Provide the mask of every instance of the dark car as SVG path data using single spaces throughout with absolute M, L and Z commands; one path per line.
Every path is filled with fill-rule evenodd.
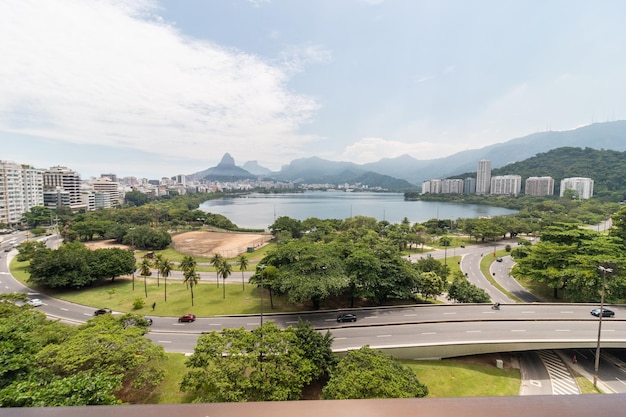
M 193 314 L 186 314 L 186 315 L 179 317 L 178 320 L 179 323 L 184 322 L 194 322 L 196 318 L 197 317 Z
M 611 310 L 604 308 L 602 310 L 602 316 L 605 317 L 614 317 L 615 315 L 615 313 Z M 590 313 L 594 316 L 599 317 L 600 313 L 600 308 L 593 308 Z
M 149 326 L 153 324 L 153 319 L 149 317 L 144 317 L 144 319 L 145 319 Z
M 337 322 L 356 322 L 357 320 L 357 318 L 355 314 L 349 313 L 342 313 L 337 316 Z
M 108 314 L 112 313 L 112 310 L 109 308 L 100 308 L 94 312 L 94 316 L 102 315 L 104 314 Z
M 499 258 L 496 259 L 497 262 L 503 262 L 503 259 L 499 257 Z

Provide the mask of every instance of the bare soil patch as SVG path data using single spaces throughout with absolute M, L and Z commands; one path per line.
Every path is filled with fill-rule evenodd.
M 255 234 L 245 233 L 223 232 L 193 231 L 173 236 L 172 246 L 179 252 L 200 257 L 212 257 L 216 252 L 226 258 L 232 258 L 247 252 L 248 248 L 253 248 L 255 250 L 266 244 L 273 237 L 268 234 Z
M 269 234 L 258 234 L 226 232 L 191 231 L 176 235 L 172 237 L 172 246 L 178 251 L 185 254 L 200 257 L 212 257 L 216 252 L 226 258 L 232 258 L 247 252 L 250 247 L 255 250 L 265 245 L 273 237 Z M 128 246 L 116 243 L 115 240 L 100 240 L 102 241 L 85 242 L 86 246 L 91 249 L 110 248 L 116 247 L 124 249 L 130 248 Z

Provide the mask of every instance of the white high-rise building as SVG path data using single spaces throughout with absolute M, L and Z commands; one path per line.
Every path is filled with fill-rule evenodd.
M 477 172 L 476 185 L 476 194 L 490 194 L 491 178 L 491 164 L 490 160 L 480 160 L 478 164 Z
M 530 177 L 526 179 L 525 184 L 525 194 L 533 196 L 546 196 L 554 194 L 554 178 L 547 176 L 542 177 Z
M 74 212 L 82 209 L 87 210 L 87 205 L 82 201 L 81 192 L 81 180 L 80 176 L 77 172 L 73 171 L 66 167 L 56 166 L 44 171 L 44 193 L 50 193 L 51 195 L 59 195 L 60 192 L 67 192 L 69 195 L 69 206 Z M 49 205 L 52 208 L 56 208 L 56 206 Z M 52 197 L 50 201 L 54 200 Z
M 495 176 L 491 178 L 490 194 L 495 195 L 513 195 L 515 196 L 519 194 L 521 190 L 521 176 L 517 175 L 505 175 L 503 176 Z
M 589 178 L 579 177 L 572 177 L 570 178 L 565 178 L 561 180 L 560 191 L 560 197 L 563 197 L 566 190 L 572 190 L 576 192 L 579 199 L 590 199 L 593 195 L 594 180 Z
M 44 205 L 43 190 L 43 170 L 33 168 L 27 165 L 0 161 L 0 222 L 12 226 L 20 223 L 24 213 L 35 207 Z

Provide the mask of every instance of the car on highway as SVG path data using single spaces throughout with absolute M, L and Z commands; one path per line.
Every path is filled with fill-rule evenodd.
M 179 323 L 184 322 L 193 322 L 196 320 L 196 316 L 193 314 L 186 314 L 178 318 L 178 321 Z
M 614 311 L 604 308 L 602 308 L 602 316 L 605 317 L 614 317 L 615 315 Z M 590 311 L 591 315 L 598 317 L 600 316 L 600 308 L 595 308 Z
M 27 304 L 34 307 L 38 307 L 43 305 L 42 301 L 39 299 L 35 298 L 27 301 Z
M 495 260 L 498 262 L 503 262 L 503 259 L 499 257 Z
M 112 310 L 109 308 L 101 308 L 95 311 L 94 312 L 94 316 L 105 315 L 103 314 L 108 314 L 112 313 Z
M 342 313 L 337 316 L 337 322 L 355 322 L 357 321 L 357 317 L 355 314 L 349 313 Z

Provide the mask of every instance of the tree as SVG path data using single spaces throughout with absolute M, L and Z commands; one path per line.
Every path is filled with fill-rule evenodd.
M 23 213 L 22 216 L 21 221 L 27 224 L 29 228 L 35 228 L 42 225 L 51 224 L 52 222 L 52 212 L 49 208 L 42 206 L 35 206 L 28 211 Z
M 184 277 L 184 283 L 187 284 L 190 289 L 191 295 L 191 303 L 194 307 L 194 296 L 193 287 L 198 284 L 200 277 L 199 273 L 196 270 L 196 265 L 194 260 L 193 264 L 183 271 Z
M 425 299 L 434 298 L 442 294 L 445 290 L 447 286 L 446 280 L 442 277 L 431 271 L 432 272 L 424 272 L 419 275 L 417 290 Z
M 195 402 L 274 401 L 296 400 L 300 398 L 303 387 L 310 383 L 320 370 L 305 353 L 302 348 L 305 339 L 300 339 L 296 330 L 290 327 L 283 330 L 271 322 L 256 328 L 251 332 L 241 328 L 224 329 L 220 332 L 214 331 L 200 336 L 193 354 L 186 363 L 189 370 L 181 382 L 181 391 L 193 394 Z M 321 355 L 312 355 L 316 358 Z
M 313 309 L 319 309 L 321 301 L 331 296 L 340 294 L 348 285 L 343 266 L 343 262 L 338 258 L 335 248 L 332 244 L 310 243 L 294 240 L 280 246 L 261 261 L 262 264 L 275 266 L 279 271 L 276 282 L 273 288 L 287 295 L 290 301 L 298 303 L 309 301 L 313 304 Z
M 155 255 L 153 263 L 155 268 L 157 272 L 157 287 L 159 287 L 160 267 L 163 260 L 163 254 L 161 253 L 159 253 Z
M 219 272 L 218 267 L 224 260 L 223 256 L 219 253 L 216 252 L 210 259 L 210 262 L 212 265 L 216 270 L 216 277 L 217 287 L 219 287 Z
M 418 380 L 414 372 L 409 368 L 402 365 L 394 358 L 368 346 L 364 346 L 360 349 L 349 351 L 332 372 L 327 385 L 323 389 L 323 399 L 363 399 L 386 398 L 410 398 L 425 397 L 428 393 L 428 388 Z
M 151 263 L 149 259 L 144 257 L 141 264 L 140 265 L 140 274 L 143 278 L 144 282 L 144 285 L 145 295 L 147 299 L 147 290 L 146 277 L 151 275 Z
M 246 270 L 249 264 L 249 262 L 247 258 L 244 254 L 241 254 L 237 259 L 237 264 L 241 272 L 242 280 L 242 290 L 245 291 L 244 271 Z
M 448 290 L 448 299 L 460 303 L 485 303 L 490 301 L 489 295 L 482 289 L 477 287 L 468 281 L 463 277 L 457 276 L 453 281 Z
M 225 299 L 225 291 L 226 293 L 225 286 L 225 279 L 229 276 L 230 276 L 232 272 L 232 268 L 230 264 L 227 260 L 222 260 L 217 266 L 218 275 L 222 277 L 223 283 L 223 299 Z
M 167 279 L 170 275 L 172 270 L 173 270 L 174 266 L 173 264 L 169 259 L 162 257 L 158 268 L 160 273 L 164 278 L 164 301 L 167 301 Z

